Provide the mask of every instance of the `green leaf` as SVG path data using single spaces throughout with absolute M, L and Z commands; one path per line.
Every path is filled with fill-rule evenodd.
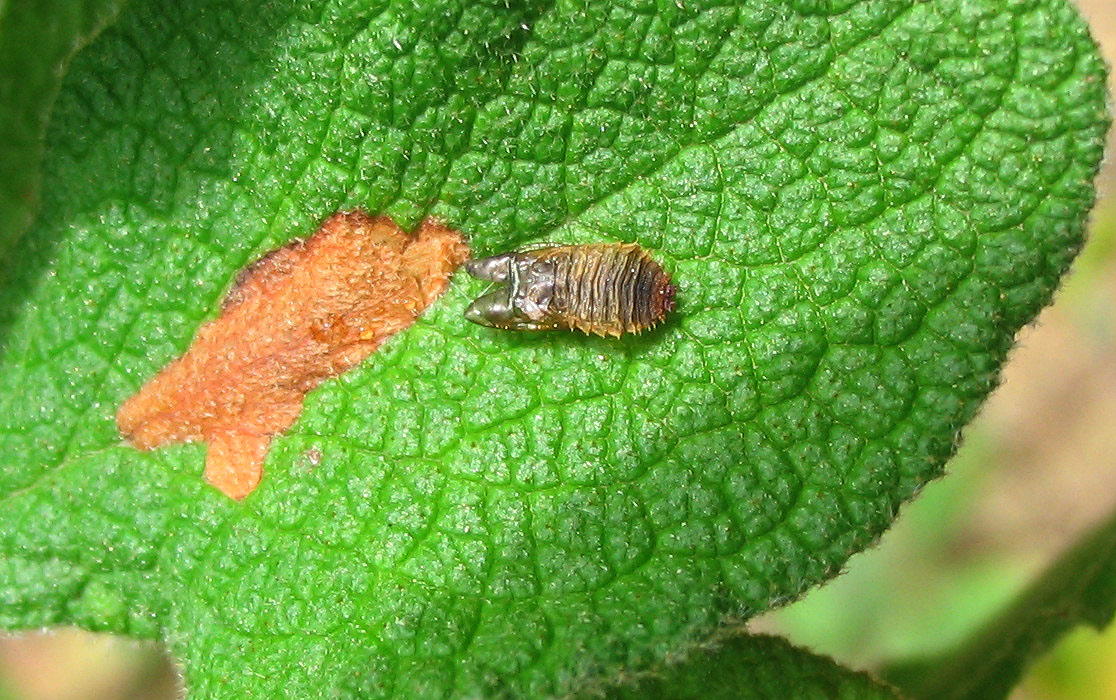
M 66 66 L 73 55 L 114 19 L 125 0 L 9 0 L 0 3 L 0 259 L 5 256 L 14 242 L 32 222 L 39 194 L 40 163 L 46 126 Z
M 164 640 L 182 664 L 192 697 L 566 696 L 643 671 L 706 638 L 724 622 L 770 608 L 835 573 L 850 554 L 870 544 L 953 452 L 959 433 L 993 385 L 1016 330 L 1045 304 L 1080 244 L 1106 127 L 1103 65 L 1081 19 L 1064 0 L 657 2 L 330 2 L 193 0 L 133 5 L 71 64 L 53 114 L 44 158 L 43 215 L 7 260 L 0 292 L 0 622 L 10 628 L 66 623 Z M 357 205 L 412 224 L 430 212 L 466 232 L 480 255 L 538 241 L 636 240 L 657 251 L 680 285 L 678 313 L 653 333 L 618 340 L 495 332 L 463 322 L 460 311 L 481 286 L 460 278 L 429 312 L 360 367 L 310 394 L 299 422 L 271 447 L 261 488 L 238 504 L 202 484 L 203 449 L 193 446 L 142 454 L 121 445 L 112 417 L 120 403 L 187 346 L 243 265 L 290 238 L 308 235 L 328 213 Z
M 890 670 L 888 676 L 913 698 L 949 700 L 993 700 L 1006 698 L 1029 664 L 1054 645 L 1064 634 L 1082 623 L 1101 630 L 1111 623 L 1116 612 L 1116 520 L 1115 516 L 1084 537 L 1045 572 L 1011 607 L 957 648 L 940 657 L 901 664 Z
M 843 668 L 829 659 L 795 647 L 780 638 L 765 636 L 740 636 L 707 646 L 680 663 L 607 694 L 610 700 L 747 700 L 794 698 L 804 700 L 813 698 L 831 700 L 896 700 L 899 696 L 866 674 Z

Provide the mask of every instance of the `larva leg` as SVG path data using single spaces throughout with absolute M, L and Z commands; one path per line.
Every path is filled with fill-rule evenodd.
M 520 329 L 523 320 L 512 302 L 509 287 L 500 287 L 481 296 L 473 301 L 467 308 L 464 313 L 466 319 L 484 326 L 507 329 Z
M 506 253 L 499 255 L 470 260 L 464 266 L 467 272 L 472 276 L 479 279 L 502 283 L 508 281 L 511 267 L 517 257 L 515 253 Z

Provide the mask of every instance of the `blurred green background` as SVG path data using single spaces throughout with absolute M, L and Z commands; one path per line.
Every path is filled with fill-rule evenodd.
M 1001 385 L 967 433 L 963 447 L 949 468 L 949 477 L 932 484 L 908 507 L 875 549 L 852 558 L 842 576 L 788 607 L 754 620 L 751 629 L 776 633 L 858 668 L 874 669 L 883 662 L 943 651 L 991 618 L 1070 543 L 1116 509 L 1116 168 L 1110 154 L 1099 180 L 1099 196 L 1090 239 L 1055 304 L 1021 334 Z M 0 639 L 0 700 L 159 700 L 179 697 L 182 688 L 174 668 L 158 647 L 71 630 L 59 630 Z M 1072 633 L 1033 668 L 1012 696 L 1013 700 L 1116 700 L 1116 624 L 1101 634 L 1083 628 Z M 1116 60 L 1116 0 L 1078 0 L 1110 65 Z M 1109 155 L 1116 141 L 1110 134 Z

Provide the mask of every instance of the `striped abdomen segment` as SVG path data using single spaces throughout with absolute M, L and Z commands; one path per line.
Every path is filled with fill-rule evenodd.
M 633 332 L 638 333 L 657 325 L 674 306 L 674 288 L 667 273 L 638 244 L 589 244 L 557 247 L 536 251 L 537 259 L 553 262 L 555 266 L 553 295 L 549 309 L 551 320 L 555 325 L 604 336 Z

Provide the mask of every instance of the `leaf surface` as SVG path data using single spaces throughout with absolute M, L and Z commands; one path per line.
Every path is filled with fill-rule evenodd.
M 1062 0 L 615 3 L 341 2 L 193 0 L 133 6 L 70 66 L 52 118 L 44 162 L 44 212 L 0 272 L 0 552 L 0 620 L 9 628 L 65 623 L 165 640 L 183 666 L 192 698 L 564 696 L 636 673 L 705 638 L 723 622 L 770 608 L 835 573 L 850 554 L 868 545 L 953 452 L 960 431 L 992 387 L 1016 330 L 1043 306 L 1080 245 L 1107 123 L 1102 63 L 1080 17 Z M 361 366 L 311 393 L 298 424 L 273 443 L 261 488 L 237 505 L 202 484 L 203 449 L 193 445 L 144 454 L 122 445 L 112 418 L 119 404 L 187 346 L 244 265 L 291 238 L 307 235 L 332 211 L 358 206 L 412 225 L 430 213 L 465 232 L 478 255 L 540 241 L 634 240 L 655 251 L 679 283 L 678 312 L 654 332 L 613 341 L 567 334 L 505 334 L 464 323 L 460 310 L 482 287 L 460 277 L 423 318 Z

